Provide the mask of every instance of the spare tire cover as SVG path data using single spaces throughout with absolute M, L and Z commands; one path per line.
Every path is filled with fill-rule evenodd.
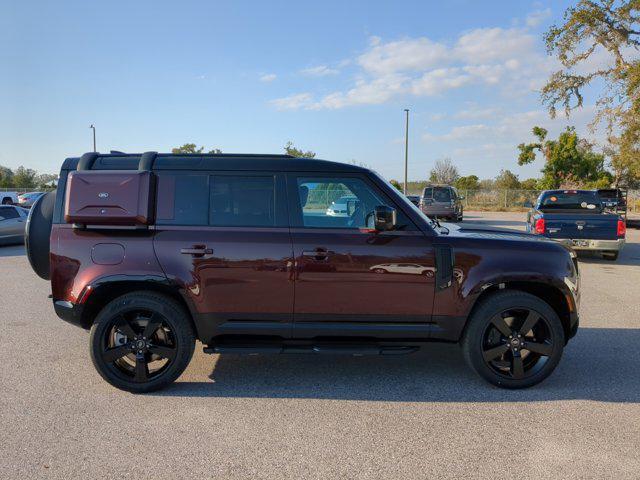
M 28 258 L 32 268 L 39 277 L 48 280 L 50 277 L 50 262 L 49 258 L 50 248 L 50 235 L 52 227 L 52 221 L 56 195 L 54 190 L 43 195 L 35 202 L 30 210 L 26 226 L 25 245 Z

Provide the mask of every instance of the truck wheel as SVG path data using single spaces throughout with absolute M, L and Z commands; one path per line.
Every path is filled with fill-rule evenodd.
M 91 329 L 90 340 L 90 352 L 92 361 L 99 374 L 108 382 L 117 388 L 136 393 L 150 392 L 163 388 L 178 378 L 186 368 L 192 356 L 195 345 L 195 336 L 188 313 L 174 300 L 163 295 L 151 292 L 140 291 L 127 294 L 117 298 L 106 305 L 97 316 Z
M 550 375 L 557 365 L 562 355 L 564 344 L 564 331 L 558 315 L 548 304 L 537 297 L 524 292 L 504 290 L 491 295 L 478 306 L 470 319 L 461 343 L 465 359 L 469 366 L 487 381 L 497 386 L 510 389 L 525 388 L 535 385 Z
M 619 253 L 620 252 L 603 252 L 602 255 L 605 260 L 611 261 L 615 261 L 618 259 Z

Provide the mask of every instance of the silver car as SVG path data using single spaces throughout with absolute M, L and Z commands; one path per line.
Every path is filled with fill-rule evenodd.
M 17 243 L 21 243 L 24 241 L 25 227 L 29 211 L 21 207 L 5 205 L 0 205 L 0 245 L 4 245 Z
M 40 196 L 44 195 L 45 192 L 29 192 L 18 195 L 18 205 L 26 208 L 30 208 Z
M 453 187 L 448 185 L 429 185 L 424 188 L 420 201 L 419 207 L 423 213 L 431 217 L 448 219 L 450 221 L 463 221 L 463 206 L 461 201 L 464 197 L 458 194 L 457 190 Z

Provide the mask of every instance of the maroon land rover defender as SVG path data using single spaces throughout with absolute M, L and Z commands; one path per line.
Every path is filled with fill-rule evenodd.
M 578 328 L 579 280 L 577 263 L 571 250 L 553 241 L 516 231 L 496 231 L 435 223 L 377 174 L 359 166 L 279 155 L 149 154 L 88 154 L 64 161 L 56 193 L 45 194 L 32 208 L 27 227 L 27 253 L 36 274 L 51 281 L 53 305 L 59 317 L 90 331 L 90 356 L 101 377 L 118 388 L 134 392 L 154 391 L 174 381 L 187 367 L 198 339 L 207 353 L 408 354 L 433 341 L 459 343 L 470 366 L 487 381 L 504 388 L 526 388 L 546 378 L 558 364 L 565 345 Z M 342 198 L 344 212 L 328 208 Z

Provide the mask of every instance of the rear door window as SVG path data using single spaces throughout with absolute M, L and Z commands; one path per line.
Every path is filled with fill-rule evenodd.
M 213 226 L 240 226 L 271 227 L 276 226 L 276 202 L 275 180 L 274 176 L 213 175 L 211 182 L 210 209 L 209 224 Z

